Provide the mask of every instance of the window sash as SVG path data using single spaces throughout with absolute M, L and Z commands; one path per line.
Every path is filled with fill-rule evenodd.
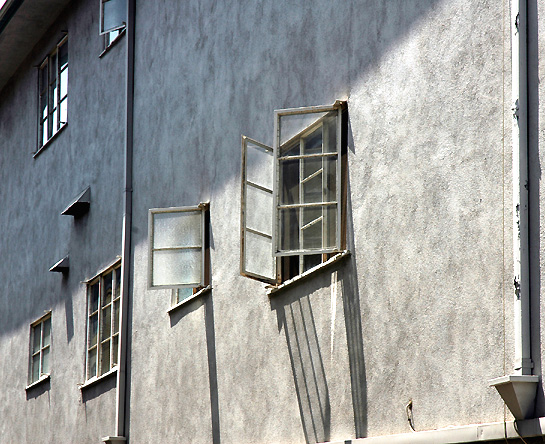
M 100 0 L 100 25 L 99 34 L 101 35 L 124 28 L 126 26 L 127 16 L 127 0 Z
M 119 348 L 119 338 L 121 267 L 117 262 L 114 266 L 104 271 L 100 275 L 88 282 L 87 291 L 88 316 L 87 321 L 87 339 L 86 380 L 101 376 L 106 373 L 117 365 Z M 98 285 L 98 299 L 95 305 L 92 300 L 92 294 L 94 285 Z M 96 330 L 92 330 L 93 323 L 92 319 L 97 316 Z M 107 277 L 111 283 L 108 287 L 105 281 Z M 112 291 L 108 298 L 108 288 Z M 105 353 L 107 347 L 107 356 Z
M 68 45 L 68 36 L 65 36 L 56 46 L 54 50 L 45 58 L 39 68 L 38 91 L 38 107 L 39 111 L 38 120 L 39 131 L 38 132 L 38 149 L 44 146 L 67 122 L 68 71 L 68 53 L 66 49 L 66 63 L 61 65 L 60 55 L 64 45 Z
M 194 288 L 202 287 L 205 285 L 206 261 L 206 235 L 208 227 L 206 227 L 206 217 L 207 206 L 203 204 L 198 206 L 159 208 L 149 209 L 148 226 L 148 231 L 149 235 L 148 244 L 148 289 L 154 289 L 165 288 L 163 289 Z M 155 233 L 156 221 L 156 215 L 170 214 L 174 215 L 177 213 L 199 213 L 199 236 L 200 244 L 190 243 L 186 245 L 175 244 L 155 246 L 156 238 L 163 237 L 163 233 L 159 234 Z M 164 258 L 162 264 L 160 261 L 161 253 L 180 253 L 184 252 L 188 253 L 192 251 L 199 255 L 198 262 L 198 279 L 185 279 L 185 277 L 177 276 L 166 282 L 161 283 L 161 281 L 156 275 L 158 272 L 156 265 L 170 266 L 177 267 L 173 260 L 183 257 L 179 254 Z M 189 257 L 188 262 L 192 265 L 194 258 Z
M 275 257 L 283 256 L 330 253 L 341 250 L 341 197 L 342 193 L 341 180 L 341 148 L 342 128 L 341 121 L 343 109 L 339 106 L 320 106 L 280 110 L 275 111 L 274 170 L 274 210 L 273 253 Z M 298 194 L 298 202 L 290 204 L 283 203 L 281 197 L 283 185 L 281 177 L 282 171 L 281 167 L 285 161 L 298 162 L 299 175 L 297 188 Z M 305 247 L 304 236 L 304 230 L 310 228 L 309 221 L 305 222 L 303 213 L 305 208 L 323 208 L 321 222 L 316 219 L 315 223 L 321 223 L 322 242 L 320 247 L 314 248 Z M 294 228 L 281 220 L 281 214 L 285 214 L 287 209 L 292 209 L 298 213 L 297 225 L 298 237 L 297 245 L 290 248 L 282 245 L 282 230 Z M 281 117 L 297 115 L 307 117 L 309 124 L 281 143 L 283 136 L 281 132 Z M 322 178 L 322 198 L 316 202 L 306 202 L 303 193 L 305 184 L 321 174 Z M 309 136 L 319 128 L 322 128 L 322 152 L 305 154 L 303 145 L 305 137 Z M 326 159 L 334 159 L 335 176 L 335 200 L 324 199 L 324 190 L 328 190 L 326 182 Z M 334 112 L 336 132 L 335 151 L 328 149 L 323 153 L 327 137 L 324 122 Z M 328 229 L 326 209 L 335 205 L 334 242 L 328 244 L 325 231 Z M 308 159 L 318 160 L 322 159 L 322 170 L 305 177 L 304 161 Z M 297 154 L 289 153 L 299 143 Z M 318 114 L 316 121 L 312 119 L 311 114 Z M 282 152 L 282 148 L 288 148 L 288 153 Z

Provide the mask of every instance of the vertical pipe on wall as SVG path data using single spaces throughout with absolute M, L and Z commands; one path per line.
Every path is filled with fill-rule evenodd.
M 515 347 L 515 374 L 524 375 L 531 375 L 533 365 L 531 357 L 530 340 L 530 315 L 529 242 L 528 221 L 529 217 L 528 200 L 528 148 L 527 53 L 527 0 L 516 0 L 512 2 L 511 17 L 512 59 L 512 79 L 513 119 L 512 132 L 513 144 L 513 244 L 514 280 Z
M 134 90 L 134 56 L 135 34 L 135 0 L 127 0 L 127 51 L 126 74 L 126 125 L 125 148 L 124 183 L 124 205 L 122 251 L 122 268 L 121 297 L 120 301 L 121 309 L 118 365 L 116 399 L 116 437 L 125 437 L 126 413 L 126 378 L 127 356 L 128 322 L 128 300 L 130 296 L 131 258 L 132 202 L 132 172 L 133 162 Z

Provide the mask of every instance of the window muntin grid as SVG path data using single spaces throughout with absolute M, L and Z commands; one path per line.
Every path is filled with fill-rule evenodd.
M 117 365 L 119 344 L 120 287 L 121 283 L 121 265 L 117 264 L 105 271 L 87 284 L 88 303 L 87 357 L 86 380 L 105 374 Z
M 38 100 L 39 104 L 39 124 L 38 149 L 44 146 L 67 122 L 68 70 L 68 38 L 66 35 L 57 45 L 54 50 L 41 64 L 39 70 L 39 96 Z
M 29 384 L 36 382 L 45 375 L 49 375 L 50 371 L 51 330 L 51 315 L 49 314 L 38 321 L 31 325 L 30 365 L 29 378 Z

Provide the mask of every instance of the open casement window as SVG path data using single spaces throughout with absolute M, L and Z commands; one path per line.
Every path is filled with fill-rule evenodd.
M 243 136 L 242 206 L 241 274 L 268 282 L 280 282 L 294 277 L 328 260 L 331 254 L 339 252 L 343 249 L 342 213 L 343 209 L 343 189 L 342 185 L 344 144 L 342 116 L 344 105 L 341 101 L 331 106 L 322 106 L 279 110 L 275 111 L 275 137 L 273 149 Z
M 109 268 L 94 278 L 87 282 L 88 308 L 87 343 L 87 363 L 86 380 L 101 376 L 106 373 L 117 365 L 119 346 L 120 302 L 121 270 L 120 262 L 118 260 L 115 265 Z
M 100 34 L 104 34 L 124 28 L 126 26 L 127 6 L 127 0 L 100 0 Z
M 209 208 L 208 203 L 202 203 L 198 206 L 155 209 L 149 210 L 149 268 L 148 285 L 150 289 L 167 288 L 177 289 L 182 288 L 201 288 L 207 285 L 209 279 L 208 272 L 207 246 L 208 242 Z
M 51 315 L 49 312 L 48 314 L 32 324 L 31 323 L 30 358 L 29 384 L 36 382 L 44 376 L 49 374 L 50 371 L 49 360 L 51 345 Z
M 39 93 L 39 119 L 38 142 L 38 150 L 46 144 L 67 122 L 68 68 L 68 38 L 66 35 L 58 44 L 52 52 L 41 64 L 39 70 L 39 83 L 38 87 Z
M 242 136 L 242 194 L 241 217 L 241 274 L 253 278 L 272 283 L 276 282 L 276 260 L 272 255 L 273 219 L 273 149 L 249 138 Z

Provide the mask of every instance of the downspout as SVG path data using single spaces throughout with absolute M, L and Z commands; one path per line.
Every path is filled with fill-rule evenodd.
M 521 419 L 533 417 L 538 376 L 532 376 L 533 364 L 531 354 L 530 309 L 529 248 L 529 233 L 528 226 L 529 214 L 528 169 L 528 96 L 527 73 L 527 0 L 514 0 L 511 4 L 511 38 L 513 121 L 512 128 L 513 162 L 513 261 L 515 359 L 514 374 L 491 380 L 490 385 L 495 386 L 516 419 Z
M 110 444 L 127 441 L 126 419 L 127 401 L 127 381 L 126 377 L 128 338 L 128 306 L 130 295 L 131 280 L 132 214 L 133 158 L 134 99 L 134 57 L 135 35 L 135 0 L 127 0 L 127 51 L 126 74 L 126 124 L 125 147 L 124 184 L 124 204 L 122 246 L 122 270 L 120 304 L 120 325 L 119 348 L 117 378 L 116 405 L 115 436 L 102 438 L 103 442 Z

